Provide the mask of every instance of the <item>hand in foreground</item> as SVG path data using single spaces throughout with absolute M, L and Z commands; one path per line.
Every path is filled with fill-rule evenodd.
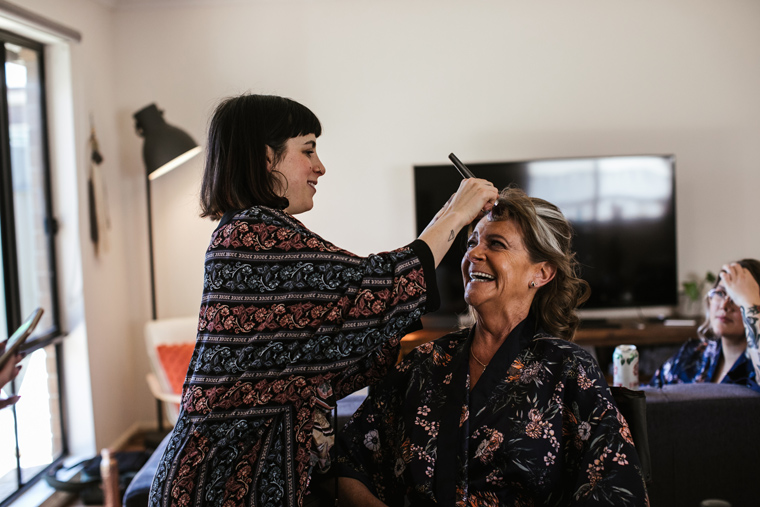
M 498 197 L 498 191 L 494 185 L 489 181 L 483 179 L 473 178 L 462 179 L 458 190 L 444 207 L 443 212 L 451 211 L 461 213 L 465 219 L 465 223 L 468 224 L 482 217 L 492 209 L 495 202 Z
M 4 386 L 18 375 L 21 369 L 21 365 L 17 364 L 23 359 L 24 354 L 17 354 L 14 358 L 7 362 L 0 371 L 0 389 Z M 14 404 L 18 401 L 20 397 L 17 394 L 8 398 L 0 400 L 0 410 Z M 6 342 L 2 342 L 0 345 L 0 355 L 5 352 Z
M 428 226 L 429 227 L 443 216 L 452 213 L 459 213 L 462 217 L 464 226 L 480 218 L 493 208 L 494 203 L 498 197 L 498 191 L 489 181 L 476 178 L 469 178 L 462 180 L 458 189 L 435 215 Z
M 469 178 L 462 181 L 459 188 L 442 208 L 419 236 L 430 248 L 437 266 L 452 244 L 456 236 L 462 228 L 479 218 L 492 209 L 495 201 L 498 197 L 498 190 L 488 181 L 475 178 Z
M 760 287 L 752 275 L 749 270 L 736 263 L 733 263 L 723 266 L 719 276 L 728 293 L 728 296 L 739 306 L 746 308 L 755 305 L 760 305 Z

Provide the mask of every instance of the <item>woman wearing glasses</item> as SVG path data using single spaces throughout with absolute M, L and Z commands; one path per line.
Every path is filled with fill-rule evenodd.
M 660 387 L 665 384 L 705 382 L 741 384 L 760 392 L 760 357 L 758 350 L 760 307 L 760 261 L 753 259 L 745 259 L 723 266 L 715 285 L 706 295 L 706 320 L 698 329 L 699 338 L 690 340 L 655 372 L 650 385 Z

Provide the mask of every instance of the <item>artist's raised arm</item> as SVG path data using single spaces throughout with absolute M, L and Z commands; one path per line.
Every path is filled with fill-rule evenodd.
M 473 178 L 463 179 L 458 190 L 441 209 L 419 236 L 429 247 L 433 255 L 436 268 L 451 246 L 459 231 L 491 209 L 498 196 L 498 190 L 487 180 Z
M 753 365 L 756 378 L 760 380 L 760 286 L 748 269 L 735 262 L 724 266 L 720 274 L 722 281 L 734 303 L 740 307 L 746 331 L 747 342 L 747 353 Z

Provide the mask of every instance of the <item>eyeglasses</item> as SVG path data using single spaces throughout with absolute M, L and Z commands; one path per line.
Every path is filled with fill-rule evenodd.
M 707 292 L 707 297 L 712 301 L 718 304 L 724 304 L 722 303 L 728 304 L 733 303 L 732 299 L 728 295 L 726 291 L 720 288 L 713 288 Z

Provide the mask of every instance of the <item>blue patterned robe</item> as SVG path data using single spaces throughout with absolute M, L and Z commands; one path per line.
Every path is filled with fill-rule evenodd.
M 509 335 L 473 388 L 469 389 L 469 352 L 473 330 L 464 330 L 417 347 L 372 393 L 338 437 L 338 474 L 362 481 L 377 496 L 391 506 L 403 506 L 405 494 L 413 505 L 491 506 L 644 505 L 649 504 L 637 454 L 626 421 L 618 411 L 606 383 L 594 360 L 576 344 L 535 332 L 531 321 L 524 321 Z
M 661 387 L 666 384 L 712 382 L 718 373 L 717 368 L 722 349 L 722 340 L 690 339 L 670 358 L 656 371 L 650 382 L 650 386 Z M 721 381 L 720 383 L 744 385 L 760 393 L 760 389 L 753 366 L 746 354 L 741 354 Z
M 150 506 L 302 506 L 312 465 L 324 464 L 326 453 L 312 457 L 312 435 L 317 426 L 324 434 L 325 415 L 337 400 L 382 377 L 397 359 L 399 338 L 425 312 L 438 306 L 433 256 L 421 240 L 398 250 L 362 258 L 338 248 L 313 233 L 287 213 L 263 207 L 257 207 L 224 216 L 212 237 L 206 256 L 204 286 L 196 344 L 183 389 L 180 414 L 150 491 Z

